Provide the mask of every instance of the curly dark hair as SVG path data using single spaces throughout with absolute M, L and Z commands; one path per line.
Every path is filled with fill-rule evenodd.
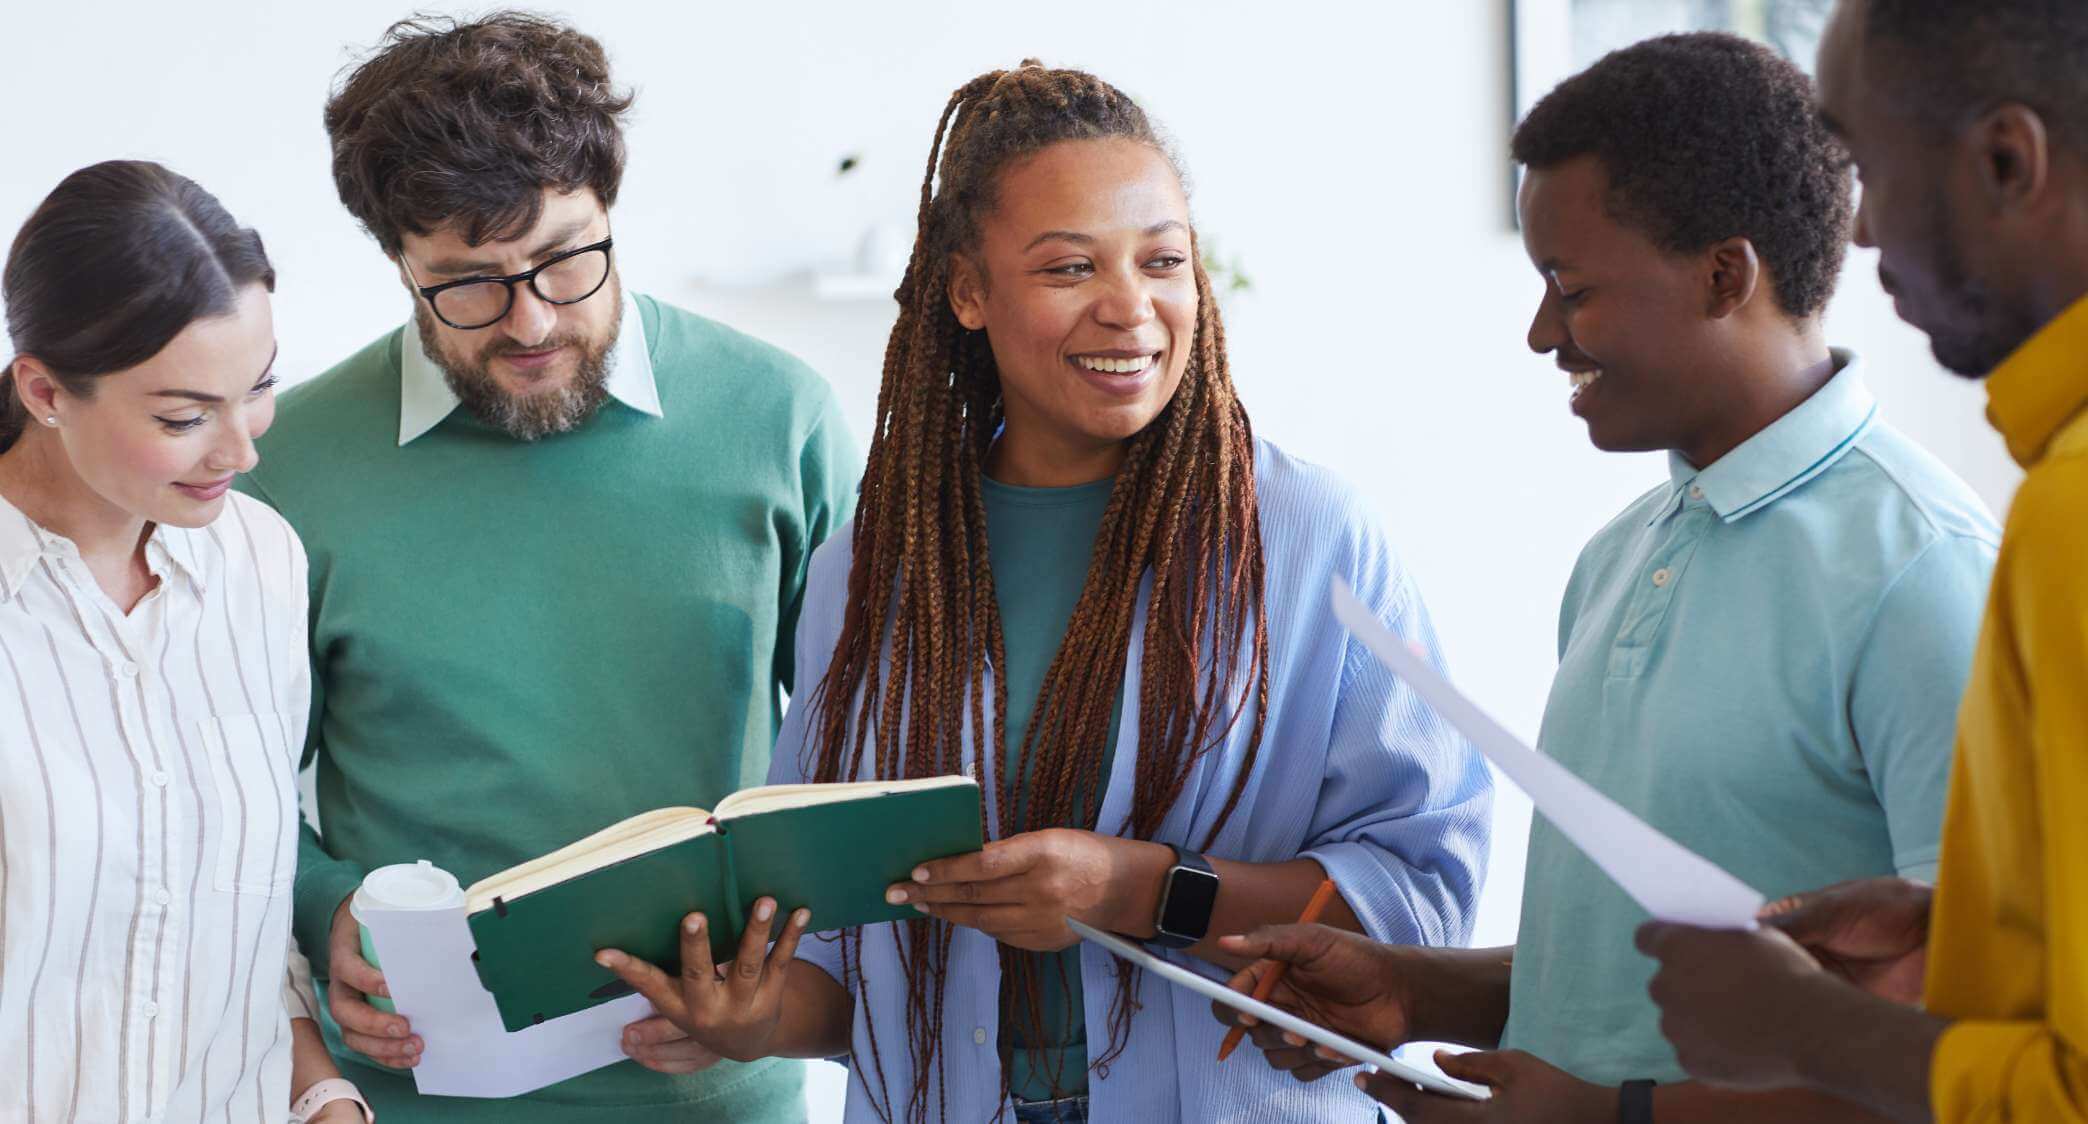
M 1692 254 L 1735 235 L 1750 239 L 1763 262 L 1782 310 L 1797 318 L 1819 313 L 1832 295 L 1849 239 L 1853 211 L 1847 155 L 1818 118 L 1810 78 L 1768 47 L 1729 34 L 1708 32 L 1662 36 L 1610 53 L 1545 96 L 1518 126 L 1512 140 L 1512 156 L 1527 167 L 1546 168 L 1592 153 L 1610 175 L 1610 214 L 1673 253 Z
M 389 255 L 398 253 L 404 234 L 425 235 L 448 225 L 472 244 L 518 236 L 540 218 L 544 187 L 565 191 L 592 189 L 606 208 L 616 200 L 625 158 L 620 119 L 634 99 L 611 84 L 607 55 L 598 41 L 554 20 L 522 12 L 500 11 L 469 23 L 422 14 L 391 25 L 375 51 L 349 72 L 325 105 L 324 122 L 331 144 L 333 173 L 340 199 Z
M 2088 6 L 2074 0 L 1870 0 L 1864 7 L 1866 40 L 1897 49 L 1906 63 L 1893 84 L 1892 96 L 1905 100 L 1934 129 L 1953 129 L 2002 102 L 2016 101 L 2033 108 L 2062 143 L 2078 151 L 2088 150 L 2088 28 Z

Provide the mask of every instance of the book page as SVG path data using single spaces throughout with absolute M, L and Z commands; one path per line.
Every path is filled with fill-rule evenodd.
M 918 791 L 963 785 L 977 786 L 975 780 L 961 774 L 921 779 L 818 784 L 772 785 L 741 790 L 720 801 L 715 813 L 719 820 L 781 810 L 836 803 L 894 793 Z
M 476 913 L 491 907 L 495 897 L 512 900 L 586 872 L 632 858 L 711 831 L 709 811 L 693 807 L 672 807 L 653 810 L 625 819 L 551 853 L 487 877 L 466 889 L 466 913 Z

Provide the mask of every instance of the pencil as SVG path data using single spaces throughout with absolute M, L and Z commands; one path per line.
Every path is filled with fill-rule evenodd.
M 1314 893 L 1298 920 L 1299 924 L 1316 924 L 1336 894 L 1336 884 L 1330 879 L 1325 879 Z M 1288 967 L 1287 962 L 1263 961 L 1273 965 L 1273 970 L 1265 974 L 1251 995 L 1257 1001 L 1267 1001 L 1276 983 L 1281 980 Z M 1233 1052 L 1244 1038 L 1246 1028 L 1236 1024 L 1227 1034 L 1217 1054 L 1217 1060 L 1222 1062 Z

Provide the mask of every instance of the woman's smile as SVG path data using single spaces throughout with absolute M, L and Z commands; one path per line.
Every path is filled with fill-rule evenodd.
M 1067 361 L 1086 383 L 1108 394 L 1128 398 L 1137 396 L 1149 389 L 1165 369 L 1163 350 L 1118 349 L 1082 353 L 1069 356 Z

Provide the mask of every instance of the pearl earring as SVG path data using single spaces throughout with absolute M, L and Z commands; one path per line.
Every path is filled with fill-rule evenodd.
M 45 425 L 54 427 L 58 425 L 58 418 L 54 415 L 45 417 Z

